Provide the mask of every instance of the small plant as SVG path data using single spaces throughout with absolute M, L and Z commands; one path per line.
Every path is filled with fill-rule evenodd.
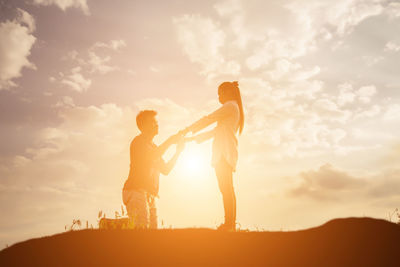
M 247 228 L 243 228 L 242 230 L 242 227 L 240 223 L 237 223 L 238 227 L 236 231 L 239 232 L 249 232 L 251 231 Z
M 101 219 L 106 217 L 106 214 L 102 212 L 104 211 L 100 210 L 98 213 L 98 219 L 97 224 L 99 229 L 100 227 L 100 223 Z
M 74 227 L 79 227 L 80 230 L 81 228 L 81 220 L 77 219 L 73 219 L 72 224 L 70 226 L 66 225 L 65 225 L 64 229 L 65 227 L 65 231 L 71 231 L 75 230 Z
M 393 212 L 389 212 L 389 221 L 392 222 L 396 223 L 396 224 L 400 225 L 400 212 L 398 208 L 396 208 Z M 392 218 L 395 217 L 395 221 L 392 221 Z
M 124 208 L 121 204 L 121 212 L 120 214 L 118 210 L 114 212 L 115 219 L 107 218 L 106 219 L 106 214 L 101 211 L 99 211 L 98 216 L 98 228 L 101 229 L 133 229 L 134 227 L 134 223 L 133 218 L 128 218 L 126 217 L 127 213 L 124 209 Z
M 134 225 L 133 220 L 129 220 L 129 223 L 127 218 L 123 216 L 128 214 L 126 212 L 121 204 L 121 214 L 117 211 L 115 211 L 115 220 L 106 218 L 106 213 L 104 213 L 101 209 L 98 213 L 97 228 L 103 228 L 99 225 L 107 221 L 111 221 L 111 225 L 109 224 L 107 228 L 111 227 L 113 229 L 130 229 L 134 228 Z M 72 224 L 70 225 L 68 224 L 64 226 L 64 230 L 67 231 L 79 230 L 84 229 L 94 229 L 93 224 L 89 223 L 87 219 L 85 224 L 83 220 L 77 219 L 73 219 Z M 122 220 L 124 222 L 117 222 L 118 220 Z

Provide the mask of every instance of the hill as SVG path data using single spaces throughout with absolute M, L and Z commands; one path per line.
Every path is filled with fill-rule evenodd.
M 400 266 L 400 226 L 383 220 L 368 218 L 346 218 L 333 220 L 319 227 L 304 230 L 289 232 L 221 232 L 209 229 L 120 230 L 84 230 L 61 233 L 56 235 L 29 240 L 15 244 L 5 249 L 0 252 L 0 266 L 146 266 L 300 266 Z

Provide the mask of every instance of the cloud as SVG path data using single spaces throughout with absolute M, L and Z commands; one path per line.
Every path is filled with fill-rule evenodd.
M 376 183 L 368 190 L 368 196 L 374 198 L 384 198 L 382 199 L 398 198 L 399 194 L 398 193 L 400 190 L 400 182 L 398 178 L 400 174 L 400 170 L 398 169 L 391 169 L 393 170 L 388 170 L 381 174 L 381 177 L 374 179 L 377 179 Z
M 318 171 L 314 171 L 304 172 L 300 175 L 306 180 L 315 181 L 318 186 L 327 190 L 345 190 L 362 186 L 365 183 L 354 177 L 353 177 L 342 171 L 334 169 L 331 165 L 327 164 L 320 167 Z
M 377 105 L 374 105 L 369 108 L 370 109 L 364 110 L 363 110 L 359 112 L 355 115 L 355 118 L 371 118 L 375 117 L 380 114 L 381 114 L 382 109 L 381 106 Z
M 290 195 L 295 197 L 306 196 L 320 200 L 330 200 L 339 199 L 341 194 L 350 191 L 359 189 L 367 185 L 364 180 L 352 176 L 343 171 L 334 168 L 329 164 L 321 166 L 317 171 L 312 170 L 299 173 L 301 183 L 299 185 L 290 191 Z
M 266 149 L 273 149 L 281 157 L 316 157 L 329 154 L 346 155 L 357 151 L 374 149 L 372 145 L 359 140 L 349 133 L 358 130 L 367 129 L 371 118 L 378 118 L 384 111 L 377 85 L 370 83 L 360 86 L 358 82 L 348 82 L 330 71 L 330 65 L 323 61 L 332 59 L 325 55 L 333 54 L 338 41 L 343 45 L 338 54 L 343 53 L 345 46 L 353 47 L 353 43 L 349 39 L 363 21 L 386 13 L 387 7 L 382 1 L 342 0 L 332 2 L 308 1 L 290 1 L 283 5 L 277 2 L 268 3 L 268 12 L 275 16 L 266 16 L 262 9 L 255 10 L 253 6 L 262 6 L 261 1 L 228 0 L 217 2 L 214 6 L 218 16 L 208 17 L 201 15 L 185 15 L 174 18 L 178 41 L 189 60 L 200 65 L 200 72 L 215 80 L 230 77 L 235 79 L 235 71 L 225 76 L 221 70 L 222 62 L 233 61 L 237 63 L 244 78 L 239 79 L 246 110 L 246 122 L 245 131 L 250 143 L 262 145 Z M 384 58 L 380 55 L 368 58 L 363 54 L 356 54 L 371 67 Z M 314 57 L 324 57 L 315 65 Z M 385 136 L 385 141 L 393 137 Z
M 158 73 L 160 72 L 160 69 L 154 66 L 150 66 L 149 69 L 151 72 Z
M 364 103 L 369 103 L 371 100 L 372 96 L 373 96 L 376 94 L 377 90 L 375 86 L 374 85 L 370 85 L 368 86 L 364 86 L 360 88 L 360 89 L 356 91 L 356 95 L 357 95 L 359 100 Z
M 350 83 L 344 83 L 337 85 L 336 90 L 329 93 L 323 83 L 316 80 L 308 80 L 285 83 L 283 87 L 269 79 L 257 78 L 244 78 L 239 81 L 245 106 L 246 122 L 244 135 L 249 144 L 256 144 L 262 146 L 264 150 L 273 151 L 277 159 L 283 160 L 287 158 L 313 158 L 325 156 L 344 156 L 364 150 L 377 149 L 384 142 L 392 140 L 396 135 L 395 131 L 389 130 L 383 135 L 371 128 L 370 122 L 373 117 L 378 124 L 383 123 L 381 117 L 383 113 L 388 112 L 386 118 L 392 118 L 396 114 L 395 107 L 389 113 L 388 108 L 383 108 L 383 104 L 373 98 L 379 93 L 375 85 L 367 85 L 356 88 Z M 373 135 L 367 139 L 351 134 L 357 132 L 370 133 Z
M 399 17 L 400 15 L 400 3 L 394 0 L 391 0 L 387 3 L 385 11 L 390 17 L 395 18 Z
M 111 57 L 110 56 L 102 57 L 98 56 L 95 52 L 91 51 L 90 51 L 88 55 L 89 55 L 89 59 L 88 59 L 87 63 L 91 68 L 91 72 L 97 72 L 101 74 L 105 74 L 115 70 L 118 68 L 115 66 L 111 66 L 106 64 L 111 60 Z
M 348 83 L 338 84 L 339 93 L 336 99 L 338 105 L 340 106 L 344 106 L 348 104 L 355 103 L 357 100 L 362 103 L 367 104 L 371 102 L 372 98 L 376 95 L 378 91 L 375 85 L 369 85 L 360 87 L 357 91 L 352 84 Z
M 399 140 L 395 140 L 398 142 L 396 142 L 390 146 L 390 148 L 386 155 L 385 155 L 383 160 L 383 164 L 387 166 L 400 166 L 400 144 Z
M 58 108 L 60 121 L 59 125 L 41 129 L 35 137 L 34 143 L 21 155 L 0 158 L 0 198 L 1 202 L 0 211 L 10 217 L 17 218 L 19 222 L 7 228 L 17 228 L 20 234 L 9 238 L 13 242 L 26 239 L 36 234 L 34 229 L 23 227 L 24 224 L 46 225 L 46 230 L 40 229 L 37 234 L 48 234 L 58 232 L 73 218 L 88 219 L 95 224 L 96 213 L 101 209 L 109 214 L 121 204 L 120 189 L 127 174 L 129 163 L 129 143 L 134 133 L 135 117 L 131 108 L 127 107 L 120 107 L 112 103 L 99 106 L 84 107 L 75 105 L 68 99 L 63 101 L 70 104 Z M 0 228 L 4 229 L 9 222 L 2 220 L 0 224 Z M 7 202 L 14 205 L 3 204 Z
M 383 1 L 348 0 L 340 0 L 332 2 L 330 1 L 323 2 L 311 0 L 309 1 L 303 1 L 300 3 L 296 1 L 293 1 L 286 6 L 295 14 L 301 17 L 305 20 L 309 19 L 312 26 L 315 29 L 320 33 L 328 34 L 334 34 L 340 36 L 347 35 L 352 32 L 357 25 L 368 18 L 382 14 L 384 11 Z
M 323 2 L 313 0 L 280 2 L 276 1 L 268 3 L 268 15 L 265 14 L 265 9 L 256 7 L 267 6 L 264 2 L 256 0 L 243 1 L 239 0 L 219 1 L 213 6 L 217 13 L 217 17 L 206 17 L 199 14 L 174 17 L 173 22 L 177 33 L 178 41 L 182 46 L 184 52 L 192 62 L 200 64 L 202 73 L 212 78 L 216 78 L 225 74 L 232 75 L 237 75 L 244 72 L 243 66 L 247 67 L 253 73 L 262 72 L 277 80 L 290 78 L 292 81 L 310 79 L 321 72 L 321 66 L 307 66 L 297 67 L 300 63 L 296 62 L 299 58 L 318 50 L 319 46 L 328 44 L 332 49 L 339 48 L 338 44 L 344 44 L 345 38 L 351 34 L 360 24 L 368 19 L 387 13 L 389 9 L 393 9 L 393 5 L 383 1 L 348 0 L 328 1 Z M 382 56 L 367 56 L 363 58 L 370 67 L 383 60 Z M 224 63 L 233 61 L 238 68 L 229 68 L 223 73 Z
M 52 82 L 57 81 L 78 92 L 84 92 L 88 90 L 92 84 L 93 74 L 99 74 L 103 75 L 121 69 L 117 66 L 111 65 L 112 57 L 108 53 L 110 50 L 116 52 L 120 50 L 127 45 L 124 40 L 118 39 L 120 40 L 111 40 L 107 43 L 101 42 L 97 42 L 88 48 L 83 54 L 73 49 L 60 59 L 64 61 L 69 61 L 79 65 L 71 68 L 69 75 L 64 72 L 59 72 L 59 77 L 51 77 L 48 79 Z
M 64 97 L 58 106 L 60 123 L 56 126 L 43 128 L 38 133 L 32 146 L 26 150 L 24 154 L 0 159 L 0 189 L 6 191 L 10 188 L 30 188 L 37 191 L 42 186 L 68 192 L 76 192 L 80 198 L 91 197 L 84 194 L 79 196 L 82 190 L 98 195 L 96 202 L 102 203 L 110 202 L 99 196 L 110 194 L 114 195 L 114 200 L 118 200 L 114 205 L 119 205 L 121 185 L 127 175 L 129 164 L 129 143 L 138 132 L 136 125 L 135 117 L 139 110 L 149 108 L 157 110 L 160 123 L 160 138 L 164 139 L 187 125 L 186 122 L 192 114 L 189 110 L 168 99 L 144 99 L 136 103 L 136 107 L 120 107 L 113 103 L 85 107 L 76 105 L 70 97 Z M 101 208 L 100 204 L 96 206 L 92 206 L 91 209 Z
M 385 46 L 384 51 L 392 51 L 396 52 L 400 51 L 400 45 L 394 42 L 390 41 L 391 42 L 387 42 Z
M 66 55 L 64 55 L 61 59 L 65 61 L 69 60 L 76 61 L 77 61 L 81 64 L 84 64 L 84 61 L 83 60 L 79 58 L 79 54 L 78 51 L 74 50 L 69 51 Z
M 135 103 L 135 106 L 119 106 L 114 103 L 103 104 L 98 106 L 77 106 L 70 97 L 63 97 L 57 107 L 59 118 L 59 124 L 43 128 L 35 136 L 34 141 L 28 149 L 19 155 L 0 158 L 0 212 L 12 218 L 18 218 L 18 223 L 0 220 L 1 235 L 13 227 L 18 230 L 19 234 L 8 237 L 9 242 L 19 241 L 40 234 L 50 234 L 61 231 L 72 218 L 86 219 L 95 224 L 96 216 L 99 210 L 103 210 L 109 217 L 122 204 L 121 189 L 129 171 L 129 145 L 134 136 L 138 134 L 135 118 L 140 109 L 150 108 L 157 110 L 160 127 L 160 136 L 156 137 L 155 143 L 159 144 L 171 134 L 175 134 L 179 130 L 188 125 L 188 120 L 192 120 L 195 113 L 169 99 L 143 99 Z M 36 225 L 46 224 L 46 230 L 40 229 L 35 234 L 32 228 L 26 229 L 25 224 Z
M 220 16 L 232 15 L 233 14 L 239 11 L 239 12 L 243 9 L 242 2 L 239 0 L 227 0 L 223 1 L 220 1 L 215 4 L 214 7 Z
M 323 153 L 329 153 L 341 151 L 341 141 L 347 137 L 347 132 L 344 127 L 339 127 L 331 122 L 338 122 L 342 123 L 350 118 L 350 112 L 342 110 L 332 101 L 315 98 L 311 97 L 313 93 L 318 92 L 321 88 L 317 85 L 315 90 L 307 91 L 313 87 L 311 83 L 297 84 L 298 87 L 290 88 L 286 91 L 281 89 L 277 89 L 265 80 L 258 78 L 254 79 L 243 79 L 240 83 L 244 100 L 246 117 L 245 136 L 249 138 L 248 142 L 256 144 L 262 145 L 264 150 L 270 150 L 275 148 L 279 151 L 274 151 L 277 158 L 292 157 L 302 158 Z M 302 101 L 297 101 L 298 97 Z M 300 90 L 304 90 L 302 94 Z
M 70 96 L 65 96 L 61 98 L 63 99 L 59 101 L 52 107 L 75 107 L 75 104 L 73 100 Z
M 16 85 L 13 79 L 20 77 L 22 69 L 24 68 L 36 69 L 36 66 L 27 59 L 31 53 L 31 50 L 36 40 L 32 33 L 35 29 L 35 20 L 30 14 L 23 10 L 18 8 L 17 11 L 17 17 L 13 20 L 9 20 L 0 23 L 0 90 L 9 88 Z
M 77 8 L 81 10 L 86 15 L 90 15 L 89 6 L 88 8 L 87 0 L 33 0 L 33 3 L 37 5 L 41 5 L 45 6 L 54 5 L 65 11 L 70 8 Z
M 345 83 L 338 85 L 339 93 L 337 100 L 338 105 L 341 106 L 345 105 L 349 103 L 353 103 L 356 97 L 353 87 L 350 83 Z
M 240 66 L 236 61 L 232 60 L 226 61 L 220 51 L 220 50 L 224 45 L 226 36 L 224 32 L 220 29 L 218 24 L 214 22 L 211 18 L 206 18 L 199 15 L 182 15 L 184 16 L 172 18 L 176 30 L 178 41 L 182 46 L 185 54 L 187 55 L 192 62 L 200 64 L 202 68 L 200 72 L 210 78 L 215 77 L 216 73 L 232 74 L 238 74 L 240 71 Z
M 184 51 L 189 57 L 190 61 L 201 63 L 205 65 L 205 61 L 208 59 L 217 63 L 223 61 L 222 57 L 219 52 L 219 48 L 223 46 L 225 41 L 225 34 L 222 30 L 218 28 L 218 25 L 214 23 L 212 19 L 203 17 L 199 15 L 184 15 L 184 16 L 173 19 L 173 23 L 177 28 L 178 41 L 182 44 Z
M 335 25 L 337 33 L 340 35 L 347 33 L 353 30 L 354 27 L 364 20 L 370 17 L 378 15 L 382 13 L 383 9 L 382 5 L 378 2 L 370 1 L 363 1 L 355 0 L 353 1 L 339 1 L 332 6 L 328 8 L 328 21 L 331 25 Z
M 60 126 L 42 128 L 35 138 L 35 142 L 24 154 L 2 160 L 0 166 L 5 166 L 1 175 L 3 186 L 28 186 L 35 188 L 39 185 L 53 187 L 75 188 L 77 182 L 82 184 L 83 188 L 92 183 L 93 187 L 100 184 L 97 179 L 104 180 L 105 185 L 110 182 L 107 178 L 107 173 L 101 174 L 96 166 L 101 166 L 111 159 L 117 157 L 120 161 L 115 161 L 107 167 L 114 170 L 116 174 L 122 175 L 125 171 L 123 167 L 127 159 L 124 153 L 131 137 L 135 123 L 135 117 L 131 108 L 122 108 L 112 103 L 99 106 L 84 107 L 75 105 L 70 98 L 64 98 L 62 102 L 67 103 L 59 111 Z M 122 168 L 117 171 L 115 169 L 118 165 Z
M 160 127 L 160 135 L 165 137 L 165 133 L 169 134 L 173 134 L 177 132 L 187 126 L 191 123 L 194 117 L 201 118 L 195 115 L 196 114 L 195 110 L 182 106 L 174 102 L 168 98 L 164 99 L 156 98 L 148 98 L 135 102 L 135 106 L 140 110 L 151 109 L 157 111 L 158 115 L 157 116 L 159 121 Z
M 275 65 L 273 69 L 269 71 L 266 71 L 266 73 L 272 80 L 287 81 L 294 82 L 307 80 L 316 75 L 320 72 L 320 67 L 316 66 L 310 69 L 304 70 L 303 66 L 299 63 L 294 63 L 287 59 L 280 59 L 275 62 Z
M 192 111 L 168 99 L 144 99 L 137 101 L 133 107 L 121 107 L 113 103 L 104 104 L 99 106 L 77 106 L 71 97 L 64 96 L 57 106 L 60 125 L 41 129 L 37 135 L 31 147 L 26 150 L 24 154 L 9 158 L 0 158 L 0 168 L 3 185 L 18 184 L 35 187 L 36 184 L 55 185 L 61 186 L 67 184 L 71 181 L 80 181 L 86 184 L 91 182 L 102 186 L 98 179 L 103 179 L 106 183 L 115 183 L 115 181 L 109 180 L 107 175 L 112 173 L 111 168 L 122 177 L 127 170 L 126 162 L 129 158 L 129 142 L 138 132 L 135 119 L 139 110 L 146 109 L 155 109 L 158 113 L 158 117 L 160 124 L 160 135 L 162 139 L 186 126 L 186 121 L 191 119 Z M 103 173 L 101 166 L 107 166 L 107 171 Z M 114 163 L 109 166 L 105 162 L 109 162 L 112 158 Z M 92 173 L 90 177 L 87 177 L 88 173 Z M 114 186 L 119 188 L 120 184 Z
M 62 72 L 61 74 L 62 77 L 60 83 L 67 85 L 70 88 L 76 91 L 81 93 L 87 91 L 91 85 L 92 81 L 91 80 L 84 77 L 81 73 L 82 69 L 79 65 L 78 67 L 72 68 L 70 74 L 65 76 L 64 75 Z
M 293 59 L 297 58 L 305 54 L 308 50 L 314 48 L 309 42 L 312 40 L 302 40 L 300 41 L 291 39 L 282 38 L 279 36 L 275 36 L 272 33 L 269 38 L 270 40 L 266 42 L 260 47 L 250 56 L 246 59 L 246 64 L 249 69 L 253 71 L 266 66 L 271 63 L 276 59 L 282 58 Z
M 31 15 L 27 12 L 19 8 L 17 8 L 17 16 L 16 21 L 20 22 L 21 24 L 25 24 L 28 28 L 30 32 L 34 32 L 36 28 L 36 25 L 35 20 L 32 15 Z
M 324 117 L 330 120 L 344 123 L 349 119 L 350 115 L 351 115 L 349 111 L 344 110 L 340 109 L 338 105 L 336 103 L 329 99 L 317 99 L 313 104 L 313 108 L 319 115 Z
M 400 173 L 400 170 L 395 168 L 378 171 L 374 174 L 365 174 L 364 176 L 358 177 L 347 172 L 334 167 L 329 164 L 324 164 L 319 169 L 300 172 L 296 180 L 298 184 L 287 191 L 289 196 L 297 198 L 304 197 L 320 201 L 338 201 L 349 204 L 362 202 L 383 203 L 381 202 L 391 203 L 394 199 L 398 199 L 398 192 L 400 189 L 400 183 L 397 178 Z
M 100 56 L 96 50 L 102 48 L 109 49 L 115 51 L 119 51 L 126 46 L 126 42 L 121 39 L 117 40 L 111 40 L 107 43 L 101 42 L 97 42 L 89 48 L 88 53 L 89 58 L 86 62 L 82 59 L 77 61 L 84 65 L 88 65 L 91 69 L 90 72 L 96 72 L 101 74 L 105 74 L 120 69 L 116 66 L 112 66 L 107 64 L 111 61 L 111 56 Z M 77 60 L 77 55 L 73 55 L 75 60 Z
M 367 64 L 366 65 L 370 67 L 382 61 L 385 58 L 382 56 L 362 56 L 363 61 Z
M 388 106 L 383 116 L 384 121 L 391 122 L 400 121 L 400 104 L 392 104 Z
M 113 40 L 109 41 L 109 43 L 100 42 L 96 42 L 92 47 L 92 49 L 97 48 L 106 48 L 111 49 L 117 51 L 124 47 L 126 47 L 126 43 L 124 40 L 120 39 L 118 40 Z

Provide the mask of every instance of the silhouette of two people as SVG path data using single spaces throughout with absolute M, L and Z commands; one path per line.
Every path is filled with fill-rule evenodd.
M 186 142 L 194 141 L 200 143 L 213 138 L 212 153 L 212 165 L 215 170 L 219 188 L 222 195 L 225 215 L 225 222 L 218 227 L 219 230 L 235 231 L 236 222 L 236 198 L 233 183 L 233 172 L 235 172 L 238 158 L 238 144 L 237 133 L 241 134 L 244 123 L 244 116 L 242 102 L 238 82 L 224 82 L 218 88 L 218 96 L 221 107 L 170 137 L 159 146 L 154 144 L 153 139 L 158 133 L 158 124 L 156 118 L 157 113 L 152 110 L 141 111 L 136 118 L 137 125 L 141 133 L 132 140 L 130 147 L 130 171 L 123 188 L 123 201 L 126 206 L 128 215 L 135 227 L 157 229 L 157 209 L 156 200 L 158 196 L 159 184 L 159 174 L 168 175 L 174 166 L 180 154 L 183 150 Z M 165 162 L 162 157 L 166 150 L 173 144 L 177 144 L 175 153 L 169 161 Z M 209 131 L 194 135 L 203 129 L 216 122 L 216 127 Z M 184 137 L 191 131 L 192 136 Z

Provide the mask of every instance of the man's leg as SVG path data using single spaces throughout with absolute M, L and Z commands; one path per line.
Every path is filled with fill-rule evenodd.
M 145 192 L 141 191 L 133 190 L 129 192 L 131 193 L 131 195 L 129 203 L 127 205 L 127 212 L 130 219 L 131 220 L 133 220 L 133 226 L 136 228 L 147 228 L 148 224 L 148 210 L 146 196 Z
M 149 219 L 150 223 L 149 227 L 151 228 L 149 229 L 157 229 L 158 227 L 157 209 L 156 197 L 151 195 L 148 195 L 148 201 L 150 218 Z

